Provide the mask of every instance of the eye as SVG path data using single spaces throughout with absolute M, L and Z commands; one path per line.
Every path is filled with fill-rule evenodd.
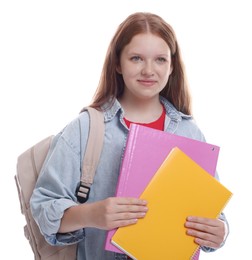
M 134 62 L 140 61 L 141 61 L 141 60 L 140 56 L 135 55 L 137 56 L 133 56 L 129 59 L 132 61 L 136 61 Z
M 158 57 L 157 60 L 159 63 L 164 63 L 168 60 L 166 58 L 162 57 Z

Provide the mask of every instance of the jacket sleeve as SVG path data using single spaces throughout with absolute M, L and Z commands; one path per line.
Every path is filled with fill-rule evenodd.
M 65 234 L 59 234 L 58 232 L 61 220 L 66 209 L 78 204 L 75 194 L 76 188 L 80 181 L 82 157 L 83 153 L 81 147 L 85 147 L 87 139 L 89 126 L 88 123 L 88 115 L 82 115 L 82 120 L 85 120 L 87 125 L 86 130 L 80 133 L 80 117 L 74 120 L 68 125 L 57 135 L 55 136 L 41 171 L 30 201 L 31 211 L 34 218 L 39 227 L 40 230 L 49 244 L 54 245 L 64 245 L 78 242 L 84 238 L 84 230 L 77 230 L 77 231 Z

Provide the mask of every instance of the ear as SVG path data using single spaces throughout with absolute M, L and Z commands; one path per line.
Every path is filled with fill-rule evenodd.
M 170 67 L 170 71 L 169 76 L 172 74 L 173 70 L 173 65 L 171 63 Z
M 121 68 L 120 64 L 116 66 L 116 69 L 117 73 L 122 74 L 121 69 Z

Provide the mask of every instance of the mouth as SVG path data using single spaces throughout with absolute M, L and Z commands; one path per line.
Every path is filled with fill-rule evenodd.
M 156 84 L 157 81 L 153 80 L 138 80 L 138 81 L 141 85 L 148 86 L 154 86 L 152 85 Z

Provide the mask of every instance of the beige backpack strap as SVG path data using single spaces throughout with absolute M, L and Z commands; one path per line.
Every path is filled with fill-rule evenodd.
M 86 107 L 81 111 L 88 111 L 90 120 L 89 126 L 90 125 L 87 145 L 83 160 L 82 167 L 82 174 L 79 187 L 77 188 L 76 195 L 79 202 L 82 203 L 86 202 L 88 199 L 91 186 L 93 182 L 94 177 L 99 160 L 103 145 L 104 132 L 105 132 L 104 116 L 103 112 L 91 107 Z

